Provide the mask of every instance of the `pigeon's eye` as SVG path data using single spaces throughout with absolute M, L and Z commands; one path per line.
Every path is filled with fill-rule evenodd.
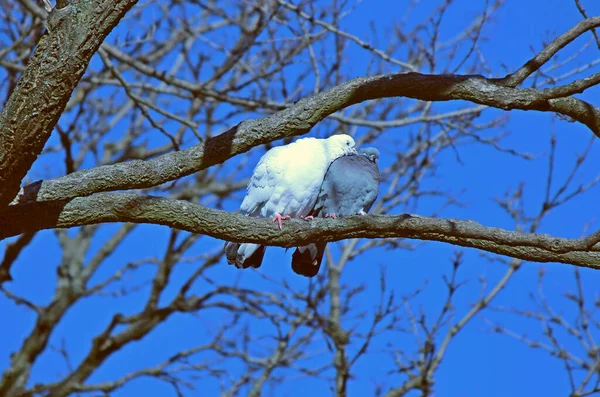
M 347 146 L 350 146 L 350 141 L 346 141 Z

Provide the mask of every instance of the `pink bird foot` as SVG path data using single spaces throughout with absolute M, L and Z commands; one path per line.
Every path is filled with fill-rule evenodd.
M 282 215 L 277 213 L 274 217 L 273 220 L 273 222 L 277 222 L 280 230 L 282 230 L 282 220 L 288 220 L 292 218 L 288 215 L 289 216 L 282 216 Z
M 328 218 L 337 219 L 337 216 L 334 214 L 325 214 L 325 218 Z
M 306 220 L 306 221 L 310 221 L 314 219 L 315 218 L 311 215 L 305 217 L 304 216 L 300 216 L 300 218 Z

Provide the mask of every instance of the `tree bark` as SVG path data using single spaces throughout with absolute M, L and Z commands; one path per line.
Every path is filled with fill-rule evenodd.
M 249 217 L 207 208 L 187 201 L 128 193 L 99 193 L 91 196 L 62 201 L 41 202 L 8 206 L 7 210 L 0 212 L 0 238 L 5 238 L 27 232 L 52 228 L 65 228 L 90 224 L 118 222 L 146 223 L 163 225 L 197 234 L 202 234 L 229 241 L 258 243 L 284 247 L 300 246 L 315 241 L 328 242 L 351 238 L 405 238 L 438 241 L 465 247 L 477 248 L 485 251 L 534 262 L 558 262 L 600 269 L 600 247 L 596 245 L 600 236 L 598 231 L 586 238 L 572 239 L 553 237 L 548 235 L 525 233 L 484 226 L 474 221 L 425 217 L 407 214 L 391 216 L 356 216 L 331 220 L 318 218 L 309 222 L 302 220 L 287 221 L 281 231 L 268 219 Z
M 107 36 L 137 0 L 74 0 L 62 8 L 56 7 L 49 13 L 46 23 L 47 31 L 40 41 L 22 76 L 8 100 L 0 116 L 0 208 L 9 204 L 18 193 L 21 182 L 42 150 L 67 103 L 73 90 L 83 75 L 93 55 Z

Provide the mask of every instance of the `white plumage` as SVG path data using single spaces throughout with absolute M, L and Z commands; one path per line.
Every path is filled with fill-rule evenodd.
M 304 217 L 308 215 L 315 203 L 327 169 L 332 162 L 343 155 L 356 152 L 354 148 L 355 142 L 349 135 L 334 135 L 327 139 L 303 138 L 285 146 L 274 147 L 262 156 L 254 171 L 247 188 L 247 193 L 240 207 L 240 212 L 246 216 L 267 217 L 273 217 L 281 227 L 281 220 L 290 217 Z M 237 267 L 260 266 L 264 253 L 264 248 L 257 244 L 245 244 L 226 243 L 226 250 L 228 263 L 235 263 Z M 245 264 L 246 260 L 256 252 L 259 247 L 258 257 L 249 264 Z

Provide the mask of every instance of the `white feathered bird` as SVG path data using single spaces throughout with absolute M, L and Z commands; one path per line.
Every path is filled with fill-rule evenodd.
M 240 207 L 240 213 L 247 216 L 271 218 L 282 228 L 282 220 L 292 217 L 304 218 L 309 214 L 315 203 L 326 172 L 329 166 L 334 160 L 347 154 L 356 153 L 354 139 L 348 135 L 343 134 L 332 136 L 326 139 L 304 138 L 284 146 L 274 147 L 264 154 L 257 165 L 249 182 L 246 195 Z M 236 243 L 226 242 L 225 247 L 227 262 L 238 267 L 259 267 L 262 261 L 266 247 L 258 244 L 246 243 Z

